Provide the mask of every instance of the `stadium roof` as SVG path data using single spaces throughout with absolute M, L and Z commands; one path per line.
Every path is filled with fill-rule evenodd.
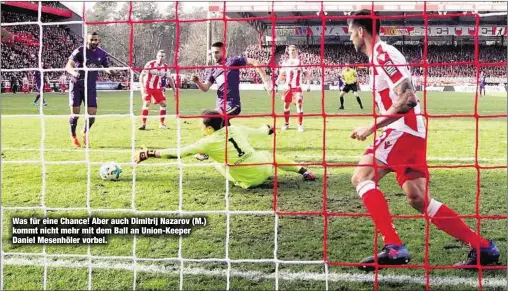
M 362 9 L 372 9 L 372 2 L 328 2 L 314 1 L 292 2 L 243 2 L 226 2 L 226 16 L 233 19 L 248 18 L 262 18 L 249 21 L 259 32 L 271 27 L 273 22 L 271 16 L 272 10 L 277 17 L 293 17 L 295 18 L 282 19 L 276 18 L 275 26 L 304 25 L 321 25 L 322 21 L 318 15 L 322 4 L 324 13 L 329 17 L 339 16 L 343 17 L 354 11 Z M 428 15 L 447 14 L 454 14 L 466 12 L 477 12 L 481 14 L 494 13 L 505 14 L 481 18 L 481 24 L 499 24 L 506 25 L 507 20 L 506 16 L 507 6 L 506 2 L 482 2 L 460 3 L 456 2 L 445 3 L 429 2 L 426 7 Z M 390 3 L 384 2 L 374 3 L 374 9 L 380 15 L 398 15 L 423 13 L 424 9 L 423 1 L 417 2 L 396 2 Z M 465 17 L 429 18 L 429 24 L 444 24 L 451 25 L 464 24 L 475 25 L 475 17 L 469 16 Z M 422 25 L 424 21 L 423 17 L 419 18 L 401 18 L 383 20 L 384 24 L 392 25 L 401 24 L 418 24 Z M 209 11 L 224 11 L 224 2 L 209 2 Z M 346 24 L 346 18 L 340 19 L 328 19 L 328 24 Z

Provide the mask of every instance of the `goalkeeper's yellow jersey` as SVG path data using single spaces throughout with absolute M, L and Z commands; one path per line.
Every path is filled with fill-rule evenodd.
M 229 167 L 229 175 L 231 180 L 241 187 L 246 188 L 260 184 L 272 175 L 273 169 L 272 161 L 273 161 L 272 155 L 267 151 L 256 151 L 249 142 L 249 137 L 263 136 L 269 134 L 269 129 L 266 125 L 257 129 L 241 126 L 232 125 L 228 127 L 227 136 L 225 127 L 199 140 L 194 144 L 181 148 L 180 154 L 182 157 L 198 153 L 206 153 L 214 161 L 220 163 L 226 163 L 230 165 L 236 165 Z M 169 156 L 177 157 L 177 149 L 170 149 Z M 235 166 L 242 164 L 264 164 L 266 165 L 249 166 Z
M 356 72 L 354 69 L 348 68 L 344 70 L 343 70 L 341 74 L 342 78 L 347 85 L 348 83 L 348 85 L 356 83 Z

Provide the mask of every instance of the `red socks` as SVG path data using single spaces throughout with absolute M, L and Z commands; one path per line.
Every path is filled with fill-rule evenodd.
M 288 124 L 289 123 L 290 111 L 284 111 L 285 124 Z
M 459 218 L 457 213 L 444 204 L 432 199 L 429 204 L 427 210 L 433 224 L 439 229 L 473 248 L 482 247 L 489 247 L 490 242 L 478 234 L 471 230 L 469 226 L 465 224 L 463 220 Z
M 373 221 L 377 229 L 381 232 L 385 245 L 395 244 L 400 246 L 402 243 L 393 223 L 388 204 L 382 192 L 378 189 L 373 181 L 364 181 L 357 186 L 357 193 L 361 196 L 363 203 L 370 214 Z M 427 207 L 427 211 L 432 223 L 439 229 L 473 248 L 483 248 L 491 246 L 489 241 L 475 232 L 460 218 L 457 213 L 444 204 L 432 199 Z
M 363 203 L 370 214 L 373 221 L 376 227 L 382 234 L 384 245 L 402 245 L 402 242 L 397 232 L 393 223 L 388 204 L 382 192 L 378 189 L 373 181 L 364 181 L 357 186 L 357 193 L 361 196 Z
M 148 112 L 148 108 L 143 107 L 142 110 L 142 120 L 143 124 L 146 124 L 146 122 L 149 110 Z

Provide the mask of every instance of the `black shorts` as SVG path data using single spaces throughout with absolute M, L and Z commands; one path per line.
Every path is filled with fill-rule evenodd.
M 348 84 L 344 85 L 344 86 L 341 91 L 347 93 L 352 90 L 353 92 L 357 92 L 358 91 L 357 84 L 358 83 L 354 83 L 352 84 Z

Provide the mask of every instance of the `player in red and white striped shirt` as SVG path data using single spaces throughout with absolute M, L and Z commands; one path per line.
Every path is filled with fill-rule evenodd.
M 304 70 L 302 61 L 298 58 L 296 46 L 291 44 L 288 48 L 289 57 L 283 64 L 276 82 L 279 85 L 285 79 L 284 87 L 286 87 L 282 98 L 284 105 L 284 111 L 285 123 L 281 129 L 286 131 L 289 127 L 289 120 L 291 103 L 294 103 L 297 108 L 297 112 L 299 115 L 298 124 L 298 132 L 304 132 L 303 123 L 303 92 L 301 86 L 303 76 L 305 73 L 308 87 L 306 91 L 310 91 L 310 74 Z
M 166 99 L 164 93 L 164 89 L 161 78 L 166 77 L 173 90 L 174 95 L 176 90 L 175 84 L 170 72 L 169 65 L 163 61 L 166 55 L 164 50 L 159 50 L 155 60 L 150 61 L 145 65 L 144 69 L 140 75 L 140 80 L 141 92 L 143 100 L 142 115 L 142 126 L 138 129 L 145 130 L 146 128 L 146 122 L 148 114 L 149 105 L 153 102 L 155 104 L 159 104 L 160 125 L 159 128 L 167 129 L 165 122 L 166 106 Z
M 472 248 L 466 260 L 455 265 L 461 267 L 476 267 L 478 257 L 480 265 L 496 264 L 499 260 L 500 252 L 493 242 L 486 239 L 472 230 L 460 217 L 457 213 L 445 204 L 431 198 L 427 189 L 429 174 L 426 156 L 426 131 L 418 98 L 414 92 L 409 69 L 405 57 L 394 47 L 379 39 L 380 21 L 376 18 L 374 25 L 370 10 L 361 10 L 353 15 L 364 17 L 348 19 L 350 38 L 357 52 L 363 52 L 375 66 L 371 70 L 371 86 L 375 91 L 375 101 L 380 114 L 370 125 L 353 130 L 351 138 L 363 141 L 380 128 L 384 128 L 383 132 L 365 152 L 353 174 L 352 181 L 377 230 L 381 233 L 385 247 L 376 256 L 380 269 L 385 265 L 401 265 L 409 263 L 411 256 L 399 236 L 393 223 L 388 204 L 383 193 L 378 187 L 378 181 L 391 172 L 395 172 L 397 181 L 405 194 L 410 205 L 420 213 L 427 213 L 431 222 L 439 229 Z M 375 270 L 374 264 L 376 260 L 373 255 L 361 261 L 360 269 L 368 271 Z

